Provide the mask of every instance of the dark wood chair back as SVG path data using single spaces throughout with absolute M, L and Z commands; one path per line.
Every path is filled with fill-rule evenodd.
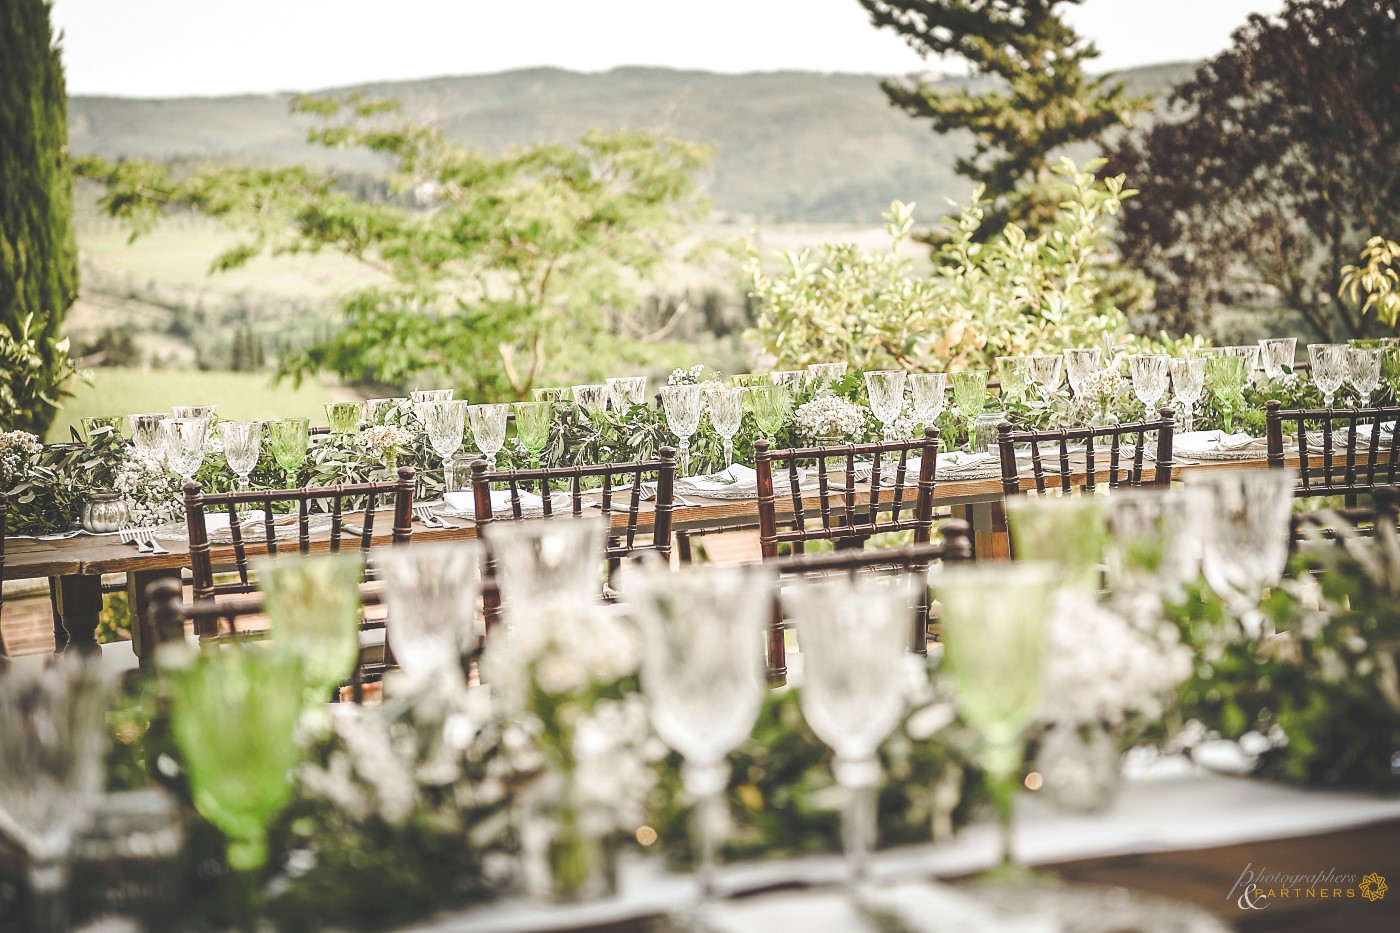
M 273 555 L 289 549 L 290 541 L 277 541 L 278 524 L 291 516 L 275 514 L 274 506 L 282 501 L 296 503 L 296 552 L 310 553 L 314 539 L 310 529 L 311 503 L 322 503 L 330 517 L 329 550 L 339 552 L 345 539 L 355 541 L 363 552 L 370 549 L 377 507 L 384 501 L 393 501 L 393 544 L 407 543 L 411 536 L 415 471 L 410 467 L 399 468 L 397 480 L 392 481 L 294 489 L 231 492 L 206 494 L 197 482 L 187 483 L 184 490 L 195 602 L 207 602 L 219 595 L 251 593 L 257 585 L 248 578 L 248 553 Z M 238 581 L 215 584 L 206 515 L 210 511 L 227 511 Z M 240 508 L 260 507 L 263 511 L 262 534 L 246 536 L 237 518 Z M 359 523 L 353 534 L 346 531 L 347 515 Z
M 669 559 L 676 472 L 676 451 L 671 447 L 660 448 L 657 459 L 596 465 L 514 470 L 489 471 L 484 460 L 472 463 L 474 519 L 478 537 L 483 538 L 483 530 L 493 521 L 526 519 L 521 497 L 524 492 L 540 496 L 544 519 L 560 514 L 577 516 L 583 514 L 587 497 L 598 496 L 598 508 L 614 527 L 608 538 L 607 555 L 611 563 L 649 550 Z M 504 485 L 510 494 L 509 511 L 497 514 L 491 500 L 492 487 Z M 551 497 L 562 485 L 568 497 L 568 504 L 557 508 Z M 638 534 L 650 523 L 651 535 Z M 589 478 L 596 478 L 598 485 L 584 484 Z M 654 494 L 649 487 L 655 482 Z
M 7 658 L 10 654 L 4 638 L 3 625 L 3 617 L 5 566 L 5 531 L 7 526 L 8 502 L 8 497 L 4 491 L 0 491 L 0 659 Z
M 963 520 L 951 519 L 940 524 L 941 540 L 897 548 L 870 550 L 840 550 L 824 553 L 795 555 L 771 561 L 771 566 L 778 572 L 780 585 L 786 579 L 817 574 L 890 572 L 927 574 L 931 565 L 937 562 L 959 562 L 973 559 L 969 526 Z M 784 635 L 785 625 L 780 603 L 776 594 L 769 634 L 768 657 L 768 676 L 771 684 L 785 683 L 787 670 Z M 930 604 L 928 589 L 925 585 L 920 593 L 914 628 L 910 637 L 910 651 L 926 655 L 929 634 Z
M 935 427 L 927 427 L 921 440 L 771 450 L 765 439 L 755 443 L 760 544 L 764 560 L 778 558 L 780 544 L 790 544 L 794 554 L 803 554 L 808 541 L 829 540 L 852 543 L 883 532 L 913 531 L 915 544 L 929 543 L 931 536 L 939 434 Z M 817 505 L 814 513 L 807 509 L 804 499 L 813 497 L 811 489 L 798 489 L 799 470 L 806 464 L 815 468 Z M 869 489 L 858 492 L 854 480 L 859 460 L 871 459 Z M 905 485 L 910 476 L 909 455 L 919 456 L 917 486 Z M 779 499 L 791 507 L 791 518 L 780 523 L 777 512 Z M 827 462 L 831 459 L 843 461 L 840 479 L 834 478 Z M 882 474 L 891 461 L 895 463 L 894 476 L 888 480 Z M 778 485 L 784 489 L 781 498 L 776 491 Z
M 1030 474 L 1039 493 L 1057 485 L 1066 494 L 1075 491 L 1073 477 L 1081 468 L 1081 464 L 1071 462 L 1071 456 L 1082 453 L 1083 489 L 1094 490 L 1099 484 L 1098 471 L 1107 468 L 1109 488 L 1151 486 L 1170 487 L 1173 468 L 1174 409 L 1161 408 L 1157 419 L 1101 427 L 1016 432 L 1007 421 L 998 426 L 998 440 L 1003 492 L 1006 496 L 1022 495 L 1021 475 L 1015 449 L 1019 444 L 1030 444 Z M 1152 465 L 1147 464 L 1148 437 L 1155 432 L 1156 440 Z M 1047 484 L 1047 474 L 1054 475 L 1048 464 L 1058 471 L 1058 484 L 1053 479 Z M 1107 450 L 1098 448 L 1099 438 L 1109 438 Z
M 1400 448 L 1397 444 L 1400 428 L 1394 428 L 1388 441 L 1380 432 L 1382 424 L 1400 425 L 1400 406 L 1354 409 L 1283 409 L 1280 401 L 1271 400 L 1266 403 L 1267 460 L 1270 467 L 1281 468 L 1287 463 L 1284 445 L 1285 424 L 1296 430 L 1299 459 L 1299 483 L 1295 490 L 1296 497 L 1341 495 L 1347 497 L 1348 505 L 1355 505 L 1357 496 L 1380 488 L 1400 486 Z M 1337 426 L 1342 429 L 1345 437 L 1338 437 Z

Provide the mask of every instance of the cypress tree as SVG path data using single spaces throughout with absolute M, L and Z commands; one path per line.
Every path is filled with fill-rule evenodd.
M 1 377 L 11 397 L 5 400 L 10 411 L 0 411 L 0 425 L 43 433 L 54 416 L 57 385 L 70 373 L 65 342 L 58 338 L 63 318 L 77 294 L 77 253 L 72 220 L 72 168 L 67 146 L 66 90 L 60 53 L 51 30 L 49 0 L 5 0 L 0 5 L 0 324 L 16 344 L 33 339 L 33 355 L 18 354 L 6 364 L 15 368 Z M 25 321 L 33 316 L 26 333 Z

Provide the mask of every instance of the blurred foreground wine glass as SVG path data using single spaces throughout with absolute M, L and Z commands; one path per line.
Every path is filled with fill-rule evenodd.
M 721 840 L 725 813 L 724 793 L 730 778 L 726 757 L 749 737 L 766 693 L 763 640 L 774 579 L 772 573 L 760 567 L 696 567 L 677 574 L 659 562 L 645 568 L 628 568 L 623 580 L 624 596 L 644 635 L 640 678 L 653 725 L 661 739 L 684 757 L 683 784 L 695 802 L 694 821 L 698 853 L 697 870 L 702 899 L 714 895 L 716 852 Z
M 803 666 L 800 702 L 807 724 L 836 753 L 832 771 L 844 794 L 843 845 L 852 880 L 865 878 L 876 825 L 876 793 L 881 774 L 877 750 L 903 717 L 906 701 L 901 673 L 915 620 L 915 584 L 913 575 L 869 576 L 860 577 L 802 578 L 783 588 L 782 599 L 788 614 L 795 619 Z
M 375 559 L 384 581 L 389 622 L 386 633 L 397 664 L 412 683 L 424 685 L 439 681 L 454 687 L 465 687 L 463 661 L 477 644 L 476 605 L 480 587 L 481 544 L 470 541 L 456 541 L 448 543 L 422 544 L 407 548 L 391 548 Z
M 103 723 L 110 691 L 99 660 L 63 655 L 50 667 L 17 665 L 0 674 L 0 830 L 27 852 L 31 910 L 25 930 L 35 933 L 59 933 L 68 929 L 66 893 L 70 855 L 75 834 L 83 827 L 102 789 L 104 737 Z
M 267 557 L 249 561 L 263 594 L 274 640 L 283 650 L 302 661 L 307 694 L 320 698 L 341 684 L 352 674 L 358 661 L 360 601 L 358 585 L 363 576 L 363 556 L 358 550 L 328 554 Z
M 1000 873 L 1013 869 L 1012 809 L 1024 754 L 1022 733 L 1041 702 L 1047 640 L 1047 624 L 1058 574 L 1057 568 L 1043 562 L 947 567 L 936 577 L 935 592 L 942 605 L 943 666 L 951 678 L 957 706 L 964 719 L 982 734 L 981 760 L 991 791 L 1001 831 Z

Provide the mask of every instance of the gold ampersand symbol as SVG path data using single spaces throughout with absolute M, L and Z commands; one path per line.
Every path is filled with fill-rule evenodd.
M 1364 876 L 1359 886 L 1360 894 L 1369 901 L 1373 902 L 1383 898 L 1388 890 L 1384 877 L 1374 872 Z

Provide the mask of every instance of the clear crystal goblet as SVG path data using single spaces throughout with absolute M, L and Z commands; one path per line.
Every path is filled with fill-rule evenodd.
M 1297 337 L 1285 338 L 1260 338 L 1259 343 L 1262 353 L 1261 362 L 1267 379 L 1272 381 L 1277 380 L 1283 375 L 1285 368 L 1290 371 L 1294 368 Z
M 1166 393 L 1169 383 L 1169 357 L 1158 354 L 1137 354 L 1129 357 L 1129 365 L 1134 393 L 1144 406 L 1147 418 L 1152 418 L 1156 411 L 1159 401 Z
M 409 681 L 419 685 L 444 683 L 457 690 L 466 688 L 464 663 L 478 642 L 476 607 L 479 593 L 482 546 L 475 541 L 452 541 L 386 549 L 375 561 L 383 578 L 389 622 L 385 631 L 396 662 Z
M 1172 358 L 1168 364 L 1174 393 L 1182 418 L 1182 432 L 1192 432 L 1194 418 L 1194 407 L 1204 394 L 1206 359 L 1202 357 Z
M 1091 374 L 1101 369 L 1101 350 L 1097 348 L 1071 348 L 1063 351 L 1065 373 L 1076 398 L 1081 397 L 1083 381 Z
M 1308 348 L 1314 381 L 1324 397 L 1324 407 L 1331 408 L 1336 394 L 1346 380 L 1349 361 L 1347 344 L 1310 344 Z
M 614 412 L 625 415 L 633 405 L 646 405 L 647 376 L 630 376 L 607 378 L 606 383 L 609 401 Z
M 161 451 L 163 445 L 160 424 L 170 416 L 164 413 L 129 414 L 128 419 L 129 429 L 133 446 L 137 449 L 148 453 Z
M 168 468 L 182 478 L 184 482 L 191 482 L 201 466 L 206 452 L 208 435 L 208 422 L 203 418 L 169 418 L 160 423 L 163 448 Z
M 882 426 L 884 441 L 894 440 L 894 425 L 903 410 L 905 402 L 904 391 L 907 375 L 902 369 L 894 371 L 869 371 L 864 374 L 864 379 L 871 411 Z
M 245 490 L 249 488 L 251 474 L 257 463 L 261 452 L 261 444 L 264 427 L 262 422 L 242 422 L 227 421 L 219 423 L 218 428 L 228 466 L 237 477 L 238 490 Z
M 580 412 L 585 418 L 605 411 L 608 403 L 608 387 L 604 384 L 573 385 L 570 390 L 574 401 Z
M 1044 404 L 1048 404 L 1050 399 L 1059 388 L 1063 380 L 1065 361 L 1064 357 L 1058 354 L 1036 355 L 1025 358 L 1029 382 L 1034 385 Z
M 677 436 L 680 459 L 679 470 L 682 477 L 689 475 L 691 438 L 697 430 L 703 410 L 702 387 L 698 384 L 665 385 L 660 389 L 664 411 L 670 431 Z
M 722 458 L 726 469 L 733 463 L 733 439 L 740 429 L 744 407 L 744 397 L 746 389 L 739 387 L 722 387 L 713 390 L 710 396 L 709 413 L 711 424 L 722 440 Z
M 832 384 L 842 379 L 846 375 L 848 364 L 844 362 L 813 363 L 806 366 L 807 384 L 813 394 L 818 394 L 829 389 Z
M 1348 362 L 1347 381 L 1358 395 L 1357 408 L 1368 408 L 1372 393 L 1380 386 L 1383 361 L 1386 350 L 1379 348 L 1348 348 Z
M 508 404 L 478 404 L 467 407 L 467 416 L 476 445 L 487 461 L 489 470 L 495 470 L 497 454 L 504 445 L 510 408 Z
M 443 461 L 445 491 L 451 491 L 458 489 L 454 457 L 463 444 L 467 403 L 461 400 L 426 401 L 417 406 L 418 415 L 424 427 L 429 444 Z

